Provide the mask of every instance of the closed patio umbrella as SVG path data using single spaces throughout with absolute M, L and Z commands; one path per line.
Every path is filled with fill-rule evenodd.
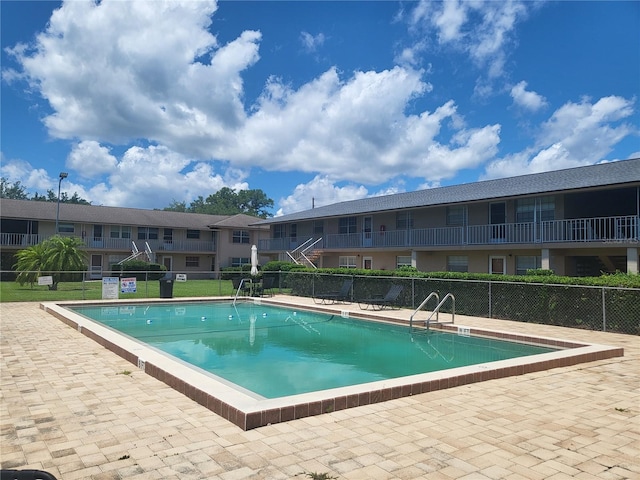
M 256 244 L 251 247 L 251 275 L 257 275 L 258 273 L 258 257 Z

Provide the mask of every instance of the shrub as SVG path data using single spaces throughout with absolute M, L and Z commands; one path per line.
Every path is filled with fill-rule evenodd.
M 541 269 L 527 269 L 526 271 L 526 275 L 531 276 L 529 275 L 545 276 L 549 276 L 554 275 L 554 271 L 549 269 L 543 269 L 539 268 Z
M 165 266 L 155 263 L 149 263 L 139 260 L 132 260 L 119 264 L 114 264 L 111 269 L 113 274 L 119 276 L 134 276 L 138 281 L 151 280 L 158 280 L 165 276 L 167 271 Z
M 261 267 L 263 271 L 280 271 L 287 272 L 293 270 L 311 270 L 304 266 L 289 262 L 283 261 L 270 261 Z

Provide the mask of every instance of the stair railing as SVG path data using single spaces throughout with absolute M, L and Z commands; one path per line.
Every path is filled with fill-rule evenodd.
M 442 322 L 445 323 L 454 323 L 455 315 L 455 299 L 454 294 L 448 293 L 439 303 L 429 317 L 425 322 L 425 326 L 429 329 L 430 324 L 432 316 L 436 313 L 436 321 L 439 323 L 437 316 L 440 309 L 447 300 L 451 298 L 452 304 L 452 314 L 451 312 L 452 317 L 450 322 Z
M 410 332 L 412 335 L 413 331 L 413 321 L 414 317 L 419 311 L 423 309 L 430 299 L 435 297 L 438 304 L 440 304 L 440 301 L 439 296 L 437 292 L 431 292 L 422 302 L 419 307 L 418 306 L 412 314 L 411 314 L 409 322 L 410 328 Z

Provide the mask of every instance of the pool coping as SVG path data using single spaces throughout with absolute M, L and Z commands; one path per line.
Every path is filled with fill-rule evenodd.
M 228 297 L 198 298 L 84 301 L 42 302 L 40 308 L 136 366 L 141 370 L 164 383 L 246 431 L 263 426 L 396 399 L 494 379 L 509 377 L 616 357 L 624 356 L 624 348 L 547 337 L 518 334 L 506 331 L 469 327 L 459 324 L 439 324 L 431 327 L 464 335 L 474 335 L 561 348 L 553 352 L 439 371 L 272 399 L 255 398 L 215 377 L 67 309 L 75 305 L 132 305 L 146 303 L 159 303 L 228 302 L 234 299 Z M 409 325 L 407 320 L 386 317 L 388 312 L 355 312 L 344 309 L 340 304 L 328 305 L 299 305 L 294 307 L 351 317 Z M 292 307 L 290 299 L 283 301 L 272 298 L 254 298 L 252 302 Z

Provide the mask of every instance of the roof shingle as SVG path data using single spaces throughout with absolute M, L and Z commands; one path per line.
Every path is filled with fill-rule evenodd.
M 60 203 L 59 222 L 70 222 L 121 225 L 132 225 L 152 227 L 165 227 L 185 229 L 202 230 L 213 228 L 247 227 L 255 223 L 258 218 L 243 214 L 233 215 L 214 215 L 128 208 Z M 2 198 L 0 202 L 0 213 L 3 218 L 12 218 L 42 220 L 50 221 L 56 218 L 57 203 L 26 200 L 19 200 Z
M 404 193 L 374 197 L 342 202 L 259 221 L 258 224 L 267 224 L 369 213 L 484 200 L 537 194 L 541 194 L 604 186 L 617 185 L 640 181 L 640 158 L 519 176 L 416 191 Z

